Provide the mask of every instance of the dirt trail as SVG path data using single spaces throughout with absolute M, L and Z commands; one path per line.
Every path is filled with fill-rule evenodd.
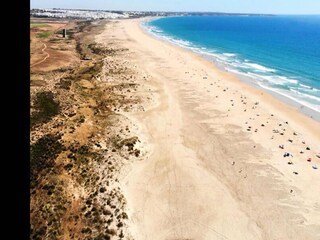
M 38 62 L 31 65 L 30 67 L 33 67 L 42 63 L 47 60 L 50 56 L 50 55 L 49 53 L 45 51 L 47 47 L 47 46 L 44 42 L 43 44 L 44 46 L 41 51 L 43 51 L 41 52 L 47 55 L 43 58 L 43 59 Z

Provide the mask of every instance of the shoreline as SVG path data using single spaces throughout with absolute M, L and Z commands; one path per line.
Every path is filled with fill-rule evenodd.
M 141 19 L 137 21 L 139 21 L 139 27 L 142 32 L 148 36 L 158 41 L 160 41 L 180 51 L 185 52 L 191 55 L 196 59 L 202 61 L 207 66 L 213 69 L 212 70 L 217 72 L 223 76 L 226 75 L 228 76 L 227 80 L 231 80 L 237 82 L 240 86 L 247 87 L 250 89 L 249 91 L 257 96 L 265 94 L 267 100 L 271 102 L 270 105 L 276 108 L 282 108 L 282 110 L 280 109 L 281 112 L 290 111 L 290 115 L 289 113 L 286 118 L 290 118 L 292 113 L 298 119 L 302 122 L 306 122 L 305 126 L 307 126 L 308 131 L 313 135 L 320 137 L 320 130 L 314 135 L 314 129 L 313 124 L 316 124 L 320 126 L 320 114 L 315 117 L 310 117 L 301 112 L 301 108 L 298 108 L 299 104 L 294 104 L 294 101 L 281 95 L 277 97 L 277 93 L 268 90 L 261 87 L 257 86 L 257 84 L 251 83 L 238 76 L 241 76 L 239 75 L 221 68 L 215 63 L 211 62 L 200 54 L 193 51 L 192 50 L 170 42 L 163 39 L 149 32 L 143 25 L 143 20 Z M 278 98 L 282 98 L 281 97 L 287 101 L 282 101 Z M 311 108 L 310 111 L 314 112 Z M 286 111 L 281 111 L 284 109 Z
M 241 75 L 243 74 L 233 72 L 226 69 L 226 64 L 218 62 L 216 57 L 210 56 L 200 52 L 195 51 L 187 47 L 179 45 L 178 43 L 172 42 L 168 39 L 165 39 L 161 36 L 155 33 L 150 31 L 147 26 L 143 25 L 147 22 L 153 21 L 162 17 L 156 17 L 152 18 L 148 18 L 141 20 L 140 25 L 142 30 L 147 34 L 161 41 L 168 43 L 192 53 L 197 55 L 204 59 L 220 70 L 232 74 L 238 78 L 238 79 L 244 83 L 254 87 L 255 88 L 271 95 L 278 100 L 290 106 L 296 108 L 300 112 L 306 116 L 320 123 L 320 112 L 317 111 L 308 106 L 301 103 L 297 100 L 293 99 L 289 96 L 280 93 L 272 89 L 265 88 L 256 83 L 255 80 L 247 76 Z
M 231 71 L 224 69 L 224 65 L 220 66 L 218 62 L 214 59 L 215 60 L 209 59 L 211 58 L 201 54 L 199 55 L 206 59 L 216 67 L 223 71 L 228 72 L 235 75 L 236 77 L 244 83 L 249 85 L 252 86 L 257 89 L 265 92 L 268 93 L 278 100 L 290 106 L 294 107 L 298 111 L 305 115 L 305 116 L 315 120 L 320 123 L 320 113 L 313 109 L 308 106 L 302 104 L 288 96 L 286 96 L 276 91 L 259 86 L 254 80 L 240 74 L 235 73 Z

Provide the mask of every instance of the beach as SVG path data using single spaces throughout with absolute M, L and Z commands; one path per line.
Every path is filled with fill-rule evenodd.
M 307 16 L 277 16 L 239 17 L 222 16 L 218 17 L 204 16 L 202 17 L 178 17 L 160 18 L 144 22 L 143 25 L 152 35 L 196 53 L 214 63 L 217 67 L 235 74 L 243 81 L 270 93 L 275 97 L 297 108 L 306 115 L 320 121 L 320 105 L 319 84 L 320 72 L 316 64 L 320 56 L 313 50 L 320 48 L 317 41 L 312 40 L 319 33 L 316 27 L 317 17 Z M 299 34 L 300 29 L 309 29 L 303 34 Z M 300 24 L 301 28 L 294 27 Z M 295 36 L 299 36 L 298 40 Z
M 145 111 L 130 112 L 125 115 L 135 123 L 137 133 L 143 141 L 143 157 L 122 170 L 119 178 L 120 186 L 127 202 L 128 228 L 134 239 L 308 239 L 319 239 L 320 235 L 320 123 L 302 114 L 295 108 L 277 100 L 268 93 L 242 82 L 233 74 L 222 71 L 206 60 L 193 53 L 155 38 L 145 32 L 140 25 L 142 20 L 120 20 L 107 23 L 103 32 L 96 36 L 96 41 L 101 44 L 106 43 L 129 49 L 130 53 L 126 58 L 139 73 L 137 79 L 147 93 L 140 92 L 140 96 L 152 96 L 152 100 L 145 107 Z

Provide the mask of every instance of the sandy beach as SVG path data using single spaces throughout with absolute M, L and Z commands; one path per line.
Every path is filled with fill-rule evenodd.
M 141 72 L 141 83 L 154 94 L 154 102 L 144 112 L 128 113 L 128 117 L 136 121 L 139 134 L 147 141 L 145 158 L 140 161 L 135 162 L 123 171 L 119 180 L 128 203 L 129 229 L 134 239 L 140 240 L 151 239 L 291 239 L 320 239 L 320 123 L 303 115 L 293 108 L 277 100 L 270 95 L 243 83 L 232 74 L 219 70 L 212 64 L 192 53 L 149 36 L 140 26 L 140 20 L 125 20 L 108 23 L 103 33 L 95 38 L 101 43 L 111 35 L 115 44 L 128 48 L 132 54 L 128 58 Z

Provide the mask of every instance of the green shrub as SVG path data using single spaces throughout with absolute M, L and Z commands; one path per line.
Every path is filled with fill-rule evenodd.
M 39 123 L 47 122 L 53 117 L 59 113 L 60 108 L 60 104 L 54 100 L 54 96 L 52 92 L 41 92 L 37 93 L 36 98 L 34 102 L 34 105 L 35 111 L 31 117 L 30 121 L 31 125 L 31 127 Z
M 35 187 L 37 184 L 37 180 L 41 171 L 44 171 L 54 166 L 54 162 L 57 156 L 63 151 L 64 147 L 58 140 L 62 137 L 49 134 L 39 139 L 37 142 L 30 146 L 30 179 L 31 187 Z

